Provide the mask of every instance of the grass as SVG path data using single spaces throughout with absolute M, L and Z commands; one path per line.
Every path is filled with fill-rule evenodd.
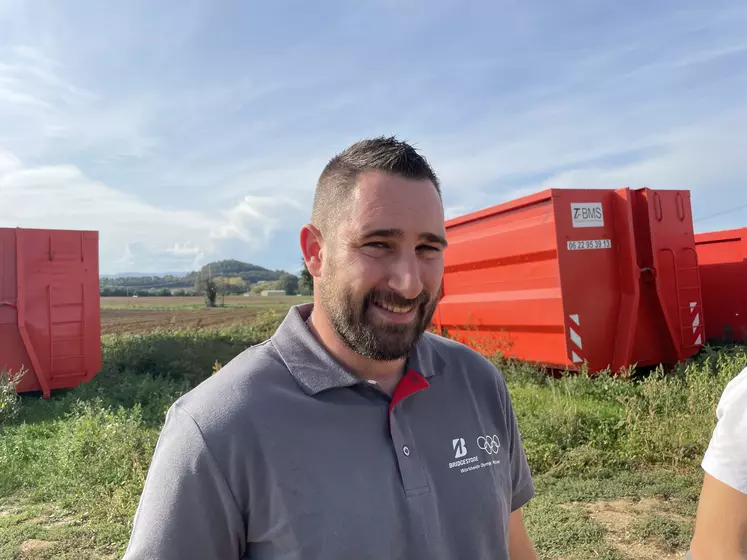
M 692 525 L 685 520 L 672 519 L 666 516 L 654 513 L 648 513 L 635 521 L 632 525 L 631 529 L 636 538 L 643 540 L 650 539 L 654 541 L 661 549 L 672 552 L 681 550 L 689 545 L 692 533 Z
M 537 487 L 537 495 L 526 508 L 527 525 L 542 558 L 587 559 L 666 558 L 687 548 L 702 477 L 698 466 L 714 425 L 716 404 L 726 383 L 747 365 L 747 350 L 743 347 L 706 348 L 698 358 L 673 370 L 622 378 L 580 375 L 552 378 L 523 363 L 497 361 L 507 379 Z M 104 368 L 90 383 L 42 401 L 38 396 L 23 396 L 18 414 L 0 427 L 0 559 L 18 558 L 22 548 L 33 558 L 120 558 L 126 547 L 130 526 L 164 414 L 173 401 L 248 346 L 266 339 L 277 325 L 278 316 L 265 316 L 254 325 L 220 330 L 162 331 L 139 335 L 104 336 Z

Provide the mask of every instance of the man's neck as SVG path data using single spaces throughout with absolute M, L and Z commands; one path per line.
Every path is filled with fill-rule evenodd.
M 365 357 L 350 349 L 339 337 L 335 331 L 328 316 L 322 311 L 318 311 L 316 304 L 307 322 L 312 333 L 317 339 L 337 361 L 355 375 L 363 379 L 373 381 L 386 393 L 391 396 L 404 372 L 406 360 L 402 359 L 394 361 L 379 361 Z

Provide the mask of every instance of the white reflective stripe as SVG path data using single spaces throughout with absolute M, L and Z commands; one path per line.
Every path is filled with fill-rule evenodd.
M 695 317 L 692 324 L 693 330 L 693 334 L 696 332 L 697 328 L 700 324 L 699 312 Z
M 698 335 L 698 337 L 695 343 L 695 345 L 702 345 L 702 335 Z
M 570 328 L 570 334 L 572 341 L 580 348 L 578 349 L 582 349 L 582 340 L 579 334 L 572 328 Z
M 580 326 L 580 319 L 578 314 L 573 314 L 571 315 L 570 316 L 571 320 L 573 320 L 576 325 L 579 326 Z
M 690 308 L 691 312 L 694 311 L 695 307 L 697 306 L 697 302 L 691 302 L 690 304 Z
M 575 351 L 573 352 L 572 353 L 572 359 L 574 363 L 580 363 L 584 361 L 577 355 Z

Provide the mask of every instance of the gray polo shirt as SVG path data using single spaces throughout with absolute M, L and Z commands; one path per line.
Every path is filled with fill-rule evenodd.
M 459 343 L 426 333 L 408 359 L 406 372 L 391 399 L 377 387 L 354 376 L 338 364 L 315 339 L 305 323 L 313 305 L 294 306 L 272 339 L 246 350 L 216 374 L 179 399 L 169 410 L 149 471 L 124 560 L 227 560 L 231 559 L 284 560 L 484 559 L 509 560 L 507 542 L 510 513 L 528 502 L 535 491 L 504 379 L 488 360 Z

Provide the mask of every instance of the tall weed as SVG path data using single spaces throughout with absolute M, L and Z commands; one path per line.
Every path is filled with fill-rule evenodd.
M 158 433 L 156 428 L 148 429 L 143 423 L 140 409 L 137 405 L 131 409 L 106 407 L 101 401 L 84 402 L 78 401 L 70 411 L 54 421 L 34 424 L 22 424 L 0 438 L 0 495 L 21 490 L 33 498 L 43 501 L 52 501 L 81 512 L 92 512 L 103 518 L 126 522 L 134 512 Z
M 715 409 L 725 386 L 747 366 L 747 348 L 736 346 L 727 348 L 706 348 L 699 357 L 670 371 L 660 368 L 645 376 L 630 370 L 626 375 L 613 376 L 608 372 L 593 376 L 585 372 L 537 378 L 526 365 L 498 359 L 496 363 L 504 371 L 511 393 L 530 464 L 535 472 L 596 475 L 611 469 L 657 466 L 676 469 L 698 467 L 716 422 Z
M 157 438 L 168 408 L 180 396 L 211 375 L 215 363 L 226 363 L 247 348 L 271 336 L 282 317 L 270 311 L 255 324 L 220 330 L 157 331 L 142 335 L 120 335 L 103 337 L 103 368 L 93 380 L 73 390 L 55 392 L 50 400 L 25 395 L 20 411 L 0 429 L 0 497 L 18 492 L 42 501 L 52 501 L 106 520 L 126 524 L 134 513 Z
M 25 373 L 23 370 L 16 373 L 12 373 L 5 369 L 0 369 L 0 425 L 7 423 L 16 417 L 20 410 L 21 401 L 17 391 L 17 387 Z

